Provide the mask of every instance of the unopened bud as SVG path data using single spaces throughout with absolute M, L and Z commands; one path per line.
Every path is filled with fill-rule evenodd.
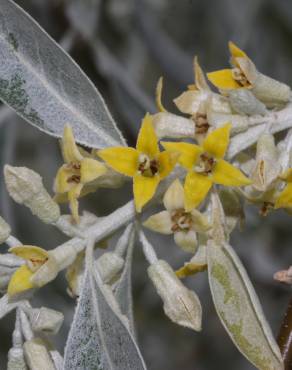
M 124 265 L 124 259 L 113 252 L 106 252 L 97 259 L 96 264 L 100 274 L 100 276 L 103 282 L 107 284 L 111 284 L 117 280 L 119 278 Z
M 53 363 L 49 353 L 44 342 L 40 338 L 36 338 L 25 342 L 23 347 L 24 349 L 24 353 L 26 361 L 30 370 L 55 370 L 55 367 Z
M 49 308 L 42 307 L 38 309 L 31 309 L 28 313 L 31 324 L 33 331 L 46 333 L 47 334 L 51 334 L 56 335 L 59 330 L 62 324 L 64 319 L 64 315 L 60 312 Z
M 201 331 L 202 310 L 200 302 L 196 294 L 184 286 L 168 263 L 162 260 L 160 260 L 149 266 L 148 271 L 149 278 L 151 279 L 159 295 L 162 299 L 164 304 L 164 312 L 172 321 L 178 324 L 192 329 L 197 331 Z
M 35 172 L 25 167 L 14 167 L 7 165 L 4 168 L 5 184 L 10 195 L 18 204 L 23 204 L 29 208 L 33 214 L 40 218 L 45 223 L 50 224 L 56 222 L 60 216 L 60 210 L 58 204 L 53 200 L 44 187 L 41 176 Z
M 273 135 L 268 133 L 264 133 L 266 134 L 261 135 L 257 142 L 256 161 L 255 166 L 252 172 L 251 178 L 253 182 L 253 187 L 258 190 L 263 192 L 267 190 L 270 186 L 277 178 L 281 170 L 278 162 L 279 156 L 278 152 Z
M 228 92 L 229 101 L 231 106 L 234 111 L 241 115 L 264 115 L 268 112 L 264 104 L 256 98 L 254 94 L 248 89 L 243 88 L 241 89 L 235 89 Z
M 9 236 L 11 232 L 11 228 L 10 227 L 2 217 L 0 217 L 0 244 L 1 244 L 6 241 Z
M 11 348 L 8 353 L 8 359 L 7 370 L 27 370 L 26 362 L 25 362 L 23 350 L 22 348 Z
M 231 136 L 232 136 L 239 133 L 244 132 L 249 128 L 250 124 L 249 118 L 246 116 L 241 115 L 237 114 L 224 114 L 211 111 L 213 110 L 208 110 L 207 114 L 209 125 L 215 128 L 218 128 L 229 122 L 231 123 Z

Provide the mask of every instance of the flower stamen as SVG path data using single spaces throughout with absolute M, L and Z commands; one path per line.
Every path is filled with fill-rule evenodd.
M 181 231 L 189 231 L 191 227 L 192 223 L 192 219 L 191 214 L 187 212 L 183 209 L 179 209 L 174 211 L 171 213 L 171 220 L 173 223 L 171 230 L 174 232 Z
M 206 134 L 210 126 L 207 119 L 207 114 L 197 112 L 194 116 L 193 119 L 193 120 L 195 124 L 195 133 L 198 134 Z
M 139 161 L 138 172 L 144 176 L 148 177 L 152 177 L 156 175 L 158 173 L 159 169 L 158 161 L 155 159 L 150 160 L 149 156 L 148 156 L 144 154 L 140 154 L 139 159 Z
M 242 72 L 240 68 L 234 68 L 230 71 L 232 71 L 232 76 L 236 82 L 237 81 L 243 87 L 248 85 L 248 81 L 246 77 L 243 72 Z
M 210 174 L 213 170 L 216 163 L 216 162 L 215 158 L 208 153 L 206 152 L 205 152 L 200 155 L 199 159 L 194 168 L 195 171 L 201 174 L 206 175 Z

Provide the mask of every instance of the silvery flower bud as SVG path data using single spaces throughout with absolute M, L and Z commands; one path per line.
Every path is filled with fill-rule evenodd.
M 280 107 L 288 103 L 290 99 L 291 91 L 289 86 L 265 75 L 257 71 L 257 70 L 254 64 L 250 59 L 246 58 L 237 58 L 236 60 L 244 74 L 252 86 L 251 90 L 256 97 L 261 101 L 269 108 Z
M 23 350 L 22 348 L 11 348 L 8 353 L 8 359 L 7 370 L 27 370 L 26 362 L 25 362 Z
M 30 320 L 33 331 L 39 332 L 43 332 L 47 334 L 51 334 L 56 335 L 59 330 L 64 320 L 64 316 L 61 312 L 51 309 L 44 307 L 36 309 L 32 309 L 28 311 L 29 320 Z
M 107 284 L 111 284 L 114 282 L 119 278 L 124 265 L 124 259 L 120 256 L 116 254 L 113 252 L 106 252 L 97 259 L 96 264 L 97 267 L 100 274 L 100 276 L 103 282 Z
M 9 236 L 11 232 L 11 228 L 10 227 L 2 217 L 0 217 L 0 244 L 1 244 L 6 241 Z
M 196 294 L 184 286 L 168 263 L 162 260 L 158 260 L 158 261 L 150 265 L 148 269 L 148 274 L 164 304 L 163 308 L 166 315 L 174 322 L 178 324 L 192 329 L 197 331 L 201 331 L 202 310 L 200 302 Z
M 228 95 L 229 101 L 231 106 L 234 111 L 241 115 L 264 115 L 268 112 L 264 104 L 256 98 L 254 94 L 250 90 L 242 88 L 243 89 L 236 89 L 228 91 Z
M 55 370 L 55 367 L 53 363 L 49 353 L 46 347 L 44 342 L 39 338 L 35 338 L 33 339 L 25 342 L 23 348 L 24 348 L 24 352 L 25 358 L 30 370 Z
M 264 133 L 266 134 L 261 135 L 257 143 L 256 160 L 255 165 L 252 171 L 251 178 L 253 182 L 253 187 L 258 190 L 263 192 L 267 190 L 270 186 L 277 178 L 281 170 L 279 163 L 278 164 L 279 154 L 275 142 L 273 135 L 268 133 Z
M 25 167 L 13 167 L 5 164 L 4 170 L 5 182 L 10 196 L 18 203 L 23 204 L 29 208 L 33 214 L 40 218 L 45 223 L 50 224 L 56 222 L 60 216 L 60 209 L 57 203 L 53 200 L 44 187 L 41 176 L 35 172 Z

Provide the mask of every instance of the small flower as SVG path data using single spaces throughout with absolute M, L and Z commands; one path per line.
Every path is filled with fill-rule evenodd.
M 229 48 L 231 56 L 231 63 L 233 68 L 229 69 L 225 69 L 212 72 L 207 74 L 207 76 L 211 83 L 215 85 L 218 88 L 223 90 L 236 89 L 243 88 L 243 87 L 247 88 L 251 88 L 252 85 L 250 81 L 242 68 L 243 62 L 246 61 L 251 61 L 248 57 L 245 52 L 240 49 L 233 43 L 229 41 Z
M 212 72 L 207 74 L 208 79 L 220 90 L 224 92 L 237 89 L 250 89 L 256 98 L 265 104 L 269 108 L 280 107 L 289 102 L 291 93 L 290 87 L 287 85 L 271 78 L 259 72 L 251 59 L 247 56 L 245 52 L 240 49 L 233 43 L 229 41 L 229 48 L 231 56 L 231 62 L 232 68 Z
M 29 290 L 35 288 L 35 285 L 31 282 L 31 278 L 36 271 L 48 260 L 48 252 L 40 247 L 28 245 L 23 245 L 10 248 L 8 251 L 21 258 L 26 260 L 26 264 L 19 267 L 12 276 L 9 283 L 7 292 L 10 297 Z
M 208 134 L 200 146 L 188 143 L 182 143 L 162 142 L 164 148 L 180 152 L 179 163 L 188 170 L 184 185 L 185 197 L 185 210 L 190 211 L 199 205 L 207 195 L 213 183 L 228 186 L 243 186 L 252 183 L 241 171 L 223 159 L 228 146 L 231 126 L 230 124 L 225 124 L 224 126 L 217 129 Z
M 177 160 L 177 154 L 172 151 L 166 151 L 160 152 L 157 137 L 153 128 L 151 115 L 147 114 L 143 120 L 137 141 L 136 149 L 128 147 L 119 147 L 107 148 L 99 151 L 98 154 L 107 164 L 115 170 L 127 176 L 133 177 L 133 187 L 135 203 L 137 212 L 141 212 L 142 207 L 152 198 L 160 181 L 166 177 L 172 170 Z
M 177 178 L 170 186 L 164 195 L 163 202 L 166 210 L 151 216 L 144 222 L 144 226 L 154 231 L 164 234 L 174 234 L 174 239 L 177 245 L 181 247 L 184 250 L 191 253 L 195 253 L 197 245 L 197 233 L 205 233 L 210 227 L 206 217 L 195 209 L 187 212 L 184 207 L 184 191 L 183 187 Z
M 69 126 L 65 126 L 62 142 L 62 151 L 65 164 L 61 166 L 57 173 L 54 186 L 54 189 L 57 194 L 57 199 L 58 201 L 58 196 L 67 195 L 73 218 L 77 222 L 79 221 L 78 206 L 78 200 L 84 187 L 91 184 L 94 180 L 108 172 L 106 166 L 98 161 L 92 158 L 90 154 L 78 147 L 75 142 L 72 130 Z M 86 193 L 86 188 L 84 190 Z

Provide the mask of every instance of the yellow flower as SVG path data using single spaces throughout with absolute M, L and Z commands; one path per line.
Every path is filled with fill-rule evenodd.
M 212 72 L 207 74 L 207 76 L 211 83 L 220 89 L 236 89 L 245 87 L 250 89 L 251 85 L 251 82 L 245 72 L 245 65 L 251 61 L 246 54 L 233 43 L 229 41 L 229 48 L 231 56 L 231 63 L 233 68 L 229 69 L 225 69 Z
M 172 151 L 166 151 L 160 152 L 157 137 L 153 128 L 151 115 L 147 114 L 143 120 L 138 137 L 137 142 L 136 149 L 128 147 L 119 147 L 107 148 L 99 151 L 98 154 L 107 164 L 115 170 L 127 176 L 133 177 L 133 189 L 136 209 L 139 213 L 142 208 L 153 196 L 160 181 L 166 177 L 172 170 L 177 160 L 177 154 Z
M 223 159 L 228 146 L 231 126 L 229 123 L 208 134 L 200 146 L 194 144 L 186 143 L 163 142 L 162 144 L 165 149 L 177 151 L 181 154 L 179 158 L 179 163 L 188 170 L 184 185 L 185 197 L 185 210 L 189 211 L 198 206 L 206 196 L 210 189 L 213 183 L 229 186 L 241 186 L 251 184 L 250 180 L 238 169 L 224 160 Z
M 106 166 L 98 161 L 92 158 L 90 154 L 78 147 L 75 142 L 72 130 L 69 126 L 65 126 L 62 142 L 62 152 L 65 164 L 61 166 L 57 173 L 54 186 L 54 189 L 57 195 L 56 199 L 66 196 L 70 204 L 70 208 L 72 213 L 73 219 L 77 222 L 79 221 L 78 208 L 78 199 L 84 186 L 90 183 L 99 177 L 105 174 L 107 170 Z
M 37 271 L 48 259 L 48 252 L 45 250 L 36 246 L 26 245 L 11 247 L 8 251 L 26 260 L 26 264 L 25 264 L 18 268 L 12 276 L 9 283 L 7 292 L 10 297 L 20 293 L 34 288 L 35 287 L 30 280 L 35 271 Z

